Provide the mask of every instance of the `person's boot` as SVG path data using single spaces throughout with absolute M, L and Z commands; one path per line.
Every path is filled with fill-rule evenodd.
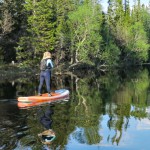
M 42 94 L 40 93 L 38 93 L 38 96 L 42 96 Z
M 48 95 L 48 97 L 51 97 L 52 96 L 49 92 Z

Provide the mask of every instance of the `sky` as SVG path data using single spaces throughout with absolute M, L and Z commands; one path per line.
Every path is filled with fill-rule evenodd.
M 101 2 L 104 12 L 107 12 L 107 8 L 108 4 L 108 2 L 107 4 L 108 0 L 101 0 Z M 141 0 L 141 6 L 143 4 L 148 6 L 149 2 L 149 0 Z M 133 3 L 138 1 L 136 0 L 129 0 L 130 3 L 129 4 L 131 8 L 133 8 L 131 7 L 135 4 Z

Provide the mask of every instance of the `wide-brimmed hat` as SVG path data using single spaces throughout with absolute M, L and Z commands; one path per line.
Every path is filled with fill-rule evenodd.
M 42 143 L 45 144 L 51 144 L 51 142 L 55 139 L 56 135 L 55 137 L 55 133 L 52 129 L 48 129 L 50 130 L 47 130 L 37 135 L 40 137 Z
M 43 59 L 46 59 L 51 58 L 51 53 L 49 52 L 44 52 L 43 57 Z

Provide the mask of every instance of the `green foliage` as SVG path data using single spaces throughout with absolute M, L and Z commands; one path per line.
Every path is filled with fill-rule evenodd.
M 30 61 L 33 60 L 33 55 L 31 50 L 32 48 L 30 45 L 30 37 L 22 37 L 21 39 L 20 37 L 19 45 L 20 46 L 16 47 L 17 55 L 17 59 L 19 64 L 19 68 L 20 66 L 21 68 L 24 67 L 26 68 L 27 67 L 32 64 L 31 63 Z
M 18 44 L 17 53 L 17 60 L 22 61 L 23 65 L 31 64 L 35 64 L 40 59 L 43 52 L 48 51 L 54 50 L 55 38 L 55 27 L 56 23 L 55 14 L 55 10 L 53 7 L 53 2 L 51 1 L 44 0 L 36 2 L 37 1 L 28 0 L 25 5 L 24 4 L 26 10 L 28 13 L 28 26 L 27 30 L 28 36 L 23 37 Z M 26 56 L 24 57 L 29 59 L 22 59 L 22 56 Z
M 79 6 L 77 10 L 69 14 L 69 23 L 71 34 L 71 50 L 74 52 L 75 56 L 75 62 L 77 62 L 77 61 L 90 63 L 92 62 L 91 57 L 96 58 L 94 57 L 98 57 L 98 54 L 100 50 L 100 44 L 102 39 L 100 33 L 100 28 L 102 16 L 100 13 L 100 9 L 98 5 L 95 6 L 90 3 L 91 4 L 83 3 L 83 4 Z
M 65 45 L 68 40 L 68 29 L 67 22 L 69 10 L 70 12 L 73 8 L 73 4 L 71 4 L 71 0 L 66 0 L 62 2 L 61 0 L 57 0 L 57 2 L 56 6 L 58 9 L 56 11 L 56 18 L 57 16 L 56 25 L 56 31 L 57 41 L 59 41 L 58 44 L 60 46 L 56 46 L 60 48 L 67 46 Z
M 120 51 L 118 47 L 116 47 L 118 46 L 110 42 L 106 47 L 106 48 L 103 54 L 101 55 L 103 56 L 102 59 L 106 64 L 113 66 L 118 64 Z
M 17 62 L 23 66 L 33 65 L 35 66 L 41 58 L 44 51 L 53 51 L 54 58 L 56 63 L 59 64 L 59 60 L 67 61 L 73 63 L 81 62 L 91 64 L 96 66 L 107 65 L 120 65 L 120 61 L 123 64 L 141 64 L 149 59 L 148 53 L 150 37 L 150 18 L 149 7 L 141 6 L 139 1 L 133 8 L 131 12 L 129 0 L 121 1 L 123 0 L 108 0 L 108 10 L 107 14 L 102 12 L 101 5 L 98 0 L 63 0 L 65 1 L 57 0 L 40 0 L 42 1 L 34 0 L 26 0 L 26 2 L 17 0 L 13 1 L 9 0 L 2 3 L 0 3 L 0 43 L 2 47 L 1 54 L 6 62 L 10 62 L 16 58 Z
M 68 59 L 67 62 L 70 58 L 69 44 L 71 39 L 70 38 L 70 34 L 69 27 L 67 23 L 68 17 L 68 13 L 74 9 L 74 3 L 73 5 L 72 0 L 57 0 L 57 3 L 55 4 L 56 10 L 56 31 L 55 36 L 56 36 L 55 53 L 55 60 L 56 64 L 57 64 L 63 60 Z
M 139 59 L 146 61 L 148 57 L 148 50 L 149 46 L 147 42 L 148 42 L 147 39 L 147 37 L 142 25 L 139 23 L 134 23 L 136 24 L 132 27 L 131 28 L 131 32 L 132 36 L 131 40 L 132 46 L 133 44 L 132 50 L 137 52 L 137 54 L 139 57 Z
M 142 7 L 141 12 L 141 21 L 143 25 L 145 31 L 147 35 L 149 43 L 150 45 L 150 15 L 149 8 Z
M 120 50 L 120 61 L 121 59 L 122 63 L 129 64 L 134 64 L 141 63 L 147 61 L 148 57 L 148 50 L 149 48 L 148 39 L 144 25 L 141 20 L 141 17 L 144 11 L 141 11 L 141 7 L 139 4 L 133 8 L 131 16 L 128 15 L 130 14 L 126 12 L 127 6 L 126 4 L 126 8 L 125 11 L 123 10 L 121 1 L 119 0 L 109 4 L 111 4 L 109 7 L 111 11 L 112 9 L 114 13 L 112 14 L 109 10 L 108 13 L 107 22 L 110 28 L 112 29 L 108 36 L 110 37 L 112 34 L 115 39 L 115 42 L 118 47 Z M 127 2 L 125 3 L 129 5 Z M 110 41 L 112 40 L 110 39 L 109 39 Z

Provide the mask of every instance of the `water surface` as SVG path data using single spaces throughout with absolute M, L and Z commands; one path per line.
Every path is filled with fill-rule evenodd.
M 116 150 L 149 150 L 150 120 L 150 95 L 149 91 L 150 87 L 149 83 L 150 78 L 148 69 L 140 69 L 142 70 L 122 71 L 114 70 L 104 74 L 93 72 L 81 72 L 77 75 L 73 75 L 53 76 L 52 81 L 52 90 L 63 88 L 70 89 L 70 97 L 69 99 L 41 105 L 24 109 L 18 108 L 17 97 L 21 95 L 33 95 L 37 94 L 38 81 L 38 77 L 32 78 L 28 77 L 11 80 L 1 80 L 0 85 L 0 149 L 5 150 L 42 150 L 46 149 L 63 150 L 63 149 L 70 150 Z M 51 127 L 56 134 L 56 139 L 49 145 L 44 145 L 38 136 L 38 134 L 46 130 L 46 127 L 41 122 L 41 118 L 46 111 L 49 110 L 53 112 L 50 117 L 51 121 Z M 42 91 L 45 92 L 45 86 Z

